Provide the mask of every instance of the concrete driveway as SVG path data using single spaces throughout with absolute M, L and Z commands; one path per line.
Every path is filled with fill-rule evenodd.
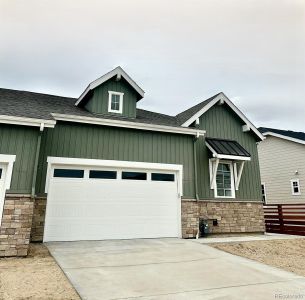
M 143 239 L 135 240 L 89 241 L 48 243 L 47 247 L 83 299 L 181 299 L 288 299 L 287 296 L 292 295 L 305 297 L 305 278 L 243 258 L 232 255 L 201 244 L 193 240 L 171 239 Z

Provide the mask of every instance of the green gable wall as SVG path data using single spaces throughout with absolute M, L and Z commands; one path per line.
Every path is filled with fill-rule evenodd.
M 93 94 L 85 105 L 85 109 L 91 112 L 98 114 L 111 115 L 115 115 L 128 118 L 136 118 L 136 110 L 137 94 L 123 78 L 117 82 L 114 78 L 107 81 L 99 86 L 93 90 Z M 123 100 L 123 114 L 111 113 L 108 112 L 108 107 L 109 95 L 108 91 L 120 92 L 124 93 Z
M 35 153 L 37 144 L 37 140 L 39 132 L 39 128 L 35 127 L 31 127 L 12 125 L 0 125 L 0 154 L 9 154 L 16 155 L 16 160 L 13 167 L 12 179 L 11 184 L 11 189 L 7 192 L 12 193 L 20 193 L 29 194 L 31 191 L 33 176 Z
M 183 179 L 184 185 L 184 197 L 194 197 L 194 188 L 193 149 L 193 137 L 191 136 L 146 131 L 102 126 L 90 125 L 72 123 L 58 122 L 54 129 L 46 129 L 42 138 L 40 159 L 37 180 L 37 193 L 44 193 L 47 164 L 47 156 L 83 158 L 133 161 L 176 164 L 183 164 L 184 168 L 184 175 Z
M 206 136 L 209 137 L 231 139 L 238 141 L 251 155 L 251 162 L 245 162 L 244 168 L 240 183 L 239 189 L 236 193 L 236 200 L 261 200 L 260 179 L 258 155 L 255 135 L 250 132 L 243 132 L 242 129 L 243 122 L 239 118 L 226 104 L 222 105 L 216 105 L 209 109 L 205 114 L 200 117 L 200 128 L 206 130 Z M 208 164 L 209 153 L 203 138 L 197 142 L 198 177 L 198 182 L 199 198 L 204 199 L 214 199 L 214 190 L 209 189 L 209 162 Z

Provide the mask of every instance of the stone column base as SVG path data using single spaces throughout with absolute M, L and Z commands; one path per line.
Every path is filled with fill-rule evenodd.
M 4 205 L 2 220 L 0 227 L 0 257 L 19 256 L 26 256 L 28 252 L 30 238 L 30 234 L 32 225 L 33 207 L 33 200 L 29 196 L 17 195 L 11 196 L 6 194 Z
M 241 202 L 231 201 L 206 201 L 202 200 L 198 201 L 194 200 L 182 200 L 182 238 L 195 238 L 199 229 L 199 219 L 206 219 L 209 225 L 210 233 L 261 233 L 265 232 L 265 228 L 263 208 L 263 204 L 260 202 L 239 201 Z
M 43 237 L 45 220 L 46 206 L 47 198 L 45 197 L 37 197 L 36 199 L 35 197 L 34 208 L 33 217 L 31 235 L 31 241 L 34 242 L 41 242 L 43 241 Z

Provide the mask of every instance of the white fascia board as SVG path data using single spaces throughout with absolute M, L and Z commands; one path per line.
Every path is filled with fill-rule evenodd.
M 266 132 L 262 134 L 265 136 L 272 136 L 283 139 L 297 143 L 305 145 L 305 141 L 298 139 L 294 138 L 279 134 L 271 132 Z
M 216 158 L 228 160 L 235 160 L 246 161 L 250 161 L 251 159 L 251 157 L 238 156 L 230 155 L 217 154 L 216 157 Z
M 187 127 L 191 125 L 194 121 L 201 116 L 208 110 L 220 101 L 223 100 L 245 123 L 261 140 L 264 140 L 264 137 L 257 129 L 247 118 L 229 99 L 224 93 L 220 93 L 219 95 L 215 97 L 215 98 L 199 111 L 184 123 L 182 125 L 183 127 Z
M 7 164 L 7 167 L 5 181 L 4 185 L 6 190 L 10 188 L 12 175 L 13 167 L 13 165 L 16 159 L 16 155 L 14 155 L 0 154 L 0 163 L 4 163 Z
M 41 127 L 41 124 L 43 124 L 43 127 L 55 128 L 56 121 L 54 120 L 38 119 L 34 118 L 20 117 L 14 116 L 0 115 L 0 123 L 6 124 L 10 124 L 28 126 Z
M 115 76 L 119 77 L 123 76 L 124 78 L 141 96 L 143 99 L 145 93 L 129 75 L 120 67 L 116 67 L 115 69 L 107 73 L 94 81 L 90 83 L 83 93 L 80 96 L 76 102 L 75 105 L 76 106 L 81 102 L 87 93 L 111 78 Z
M 53 113 L 52 115 L 55 120 L 62 121 L 82 123 L 89 124 L 101 125 L 106 126 L 119 127 L 135 129 L 153 131 L 165 132 L 198 136 L 199 135 L 204 136 L 205 132 L 204 130 L 190 129 L 188 128 L 159 125 L 142 123 L 126 121 L 110 119 L 97 118 L 91 117 L 87 117 L 71 115 Z
M 178 186 L 179 184 L 178 192 L 183 196 L 183 165 L 177 164 L 168 164 L 154 163 L 144 162 L 126 161 L 108 160 L 90 159 L 80 158 L 58 157 L 48 157 L 47 160 L 48 165 L 46 181 L 45 190 L 46 194 L 48 192 L 49 182 L 51 175 L 53 167 L 58 165 L 75 166 L 75 165 L 88 167 L 92 166 L 105 167 L 121 168 L 138 169 L 146 169 L 164 171 L 173 171 L 178 173 Z

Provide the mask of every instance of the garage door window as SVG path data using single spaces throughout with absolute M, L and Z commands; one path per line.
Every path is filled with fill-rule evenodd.
M 84 176 L 84 170 L 72 169 L 54 169 L 54 173 L 53 176 L 56 177 L 73 178 L 83 178 Z
M 154 181 L 175 181 L 175 176 L 174 174 L 158 173 L 152 173 L 151 176 L 151 180 Z
M 115 171 L 111 171 L 95 170 L 90 170 L 89 174 L 89 178 L 104 179 L 117 179 L 117 172 Z
M 147 173 L 139 172 L 122 172 L 122 179 L 133 180 L 147 180 Z

